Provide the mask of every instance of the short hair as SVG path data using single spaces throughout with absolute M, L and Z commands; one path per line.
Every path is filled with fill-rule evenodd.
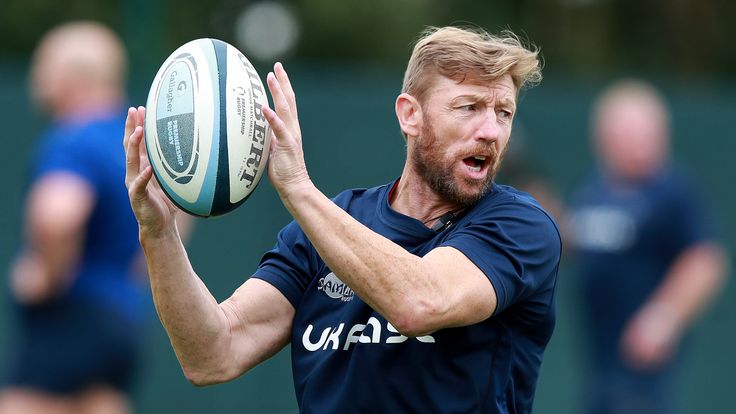
M 595 129 L 605 115 L 613 106 L 621 104 L 626 104 L 632 102 L 640 102 L 647 105 L 659 115 L 658 120 L 663 123 L 664 127 L 668 129 L 670 121 L 666 101 L 662 95 L 652 84 L 640 79 L 634 78 L 625 78 L 614 82 L 603 90 L 596 99 L 592 107 L 592 121 Z
M 480 28 L 463 28 L 450 26 L 441 28 L 429 27 L 423 32 L 415 45 L 405 73 L 402 92 L 410 94 L 422 102 L 423 98 L 430 86 L 427 79 L 434 74 L 439 74 L 454 80 L 459 83 L 470 77 L 485 81 L 493 81 L 507 74 L 511 76 L 517 92 L 527 86 L 535 85 L 541 81 L 541 63 L 538 50 L 535 46 L 525 47 L 517 35 L 507 29 L 498 36 L 492 35 Z
M 124 44 L 117 34 L 109 27 L 101 23 L 93 21 L 80 20 L 67 22 L 55 27 L 46 33 L 35 50 L 33 59 L 35 67 L 41 61 L 53 62 L 57 70 L 63 70 L 92 86 L 110 86 L 118 89 L 124 85 L 127 72 L 127 56 Z

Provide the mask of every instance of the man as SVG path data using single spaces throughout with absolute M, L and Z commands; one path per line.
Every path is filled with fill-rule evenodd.
M 349 190 L 329 201 L 311 182 L 304 163 L 295 96 L 284 68 L 278 63 L 267 79 L 276 110 L 262 109 L 273 130 L 268 176 L 295 220 L 281 231 L 275 248 L 265 254 L 257 272 L 219 306 L 189 264 L 175 229 L 175 207 L 149 182 L 153 174 L 142 149 L 144 108 L 131 109 L 126 126 L 128 169 L 126 179 L 149 268 L 156 306 L 187 378 L 200 386 L 238 377 L 291 342 L 295 387 L 301 413 L 367 412 L 384 413 L 411 412 L 530 412 L 541 358 L 554 326 L 554 292 L 561 245 L 556 225 L 531 197 L 492 182 L 509 139 L 519 88 L 541 77 L 537 54 L 524 48 L 514 36 L 494 37 L 486 33 L 450 27 L 427 31 L 415 47 L 394 109 L 407 142 L 407 161 L 399 180 L 373 189 Z
M 714 237 L 712 225 L 704 212 L 702 198 L 692 189 L 692 185 L 669 161 L 669 119 L 662 98 L 649 84 L 627 79 L 613 85 L 601 94 L 593 111 L 593 132 L 600 168 L 575 194 L 571 228 L 583 292 L 592 357 L 588 413 L 671 413 L 676 411 L 676 382 L 680 359 L 677 349 L 683 335 L 699 313 L 714 297 L 725 274 L 724 253 Z
M 131 411 L 127 395 L 138 361 L 142 323 L 147 315 L 145 278 L 134 269 L 142 267 L 136 222 L 121 181 L 125 172 L 125 158 L 119 151 L 119 136 L 125 121 L 120 112 L 124 104 L 124 81 L 127 63 L 123 45 L 114 33 L 100 24 L 89 22 L 71 22 L 51 30 L 40 42 L 32 60 L 31 79 L 32 94 L 39 106 L 51 116 L 54 122 L 39 143 L 33 160 L 25 206 L 25 242 L 11 270 L 11 287 L 18 305 L 17 350 L 11 357 L 9 377 L 5 379 L 0 396 L 0 414 L 62 413 L 125 413 Z

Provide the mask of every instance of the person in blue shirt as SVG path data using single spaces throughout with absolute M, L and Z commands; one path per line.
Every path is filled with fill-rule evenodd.
M 690 325 L 706 305 L 713 300 L 725 274 L 725 256 L 715 234 L 712 222 L 705 210 L 703 198 L 693 182 L 669 160 L 669 117 L 663 99 L 651 85 L 638 80 L 621 80 L 603 91 L 593 110 L 593 133 L 599 167 L 576 191 L 572 201 L 571 232 L 585 313 L 591 358 L 587 395 L 587 412 L 598 414 L 631 413 L 677 413 L 677 381 L 681 358 L 678 346 Z
M 257 270 L 230 298 L 218 304 L 192 269 L 176 230 L 176 209 L 151 182 L 152 172 L 142 148 L 144 108 L 130 109 L 124 140 L 128 159 L 126 179 L 148 265 L 155 303 L 186 377 L 196 385 L 218 383 L 238 377 L 291 342 L 294 382 L 300 413 L 396 413 L 400 412 L 487 413 L 530 413 L 540 366 L 555 323 L 555 288 L 562 245 L 556 225 L 532 197 L 493 182 L 509 141 L 519 89 L 542 78 L 536 51 L 526 49 L 512 33 L 494 36 L 482 31 L 449 27 L 427 30 L 415 46 L 394 108 L 407 145 L 407 160 L 399 178 L 376 188 L 347 190 L 331 201 L 311 182 L 304 161 L 295 94 L 283 66 L 278 62 L 266 78 L 275 106 L 262 110 L 273 130 L 268 176 L 294 220 L 279 233 L 275 247 L 265 254 Z
M 0 413 L 46 414 L 51 413 L 125 413 L 130 411 L 128 395 L 139 360 L 143 323 L 151 314 L 136 223 L 124 185 L 125 157 L 120 152 L 120 135 L 124 129 L 124 81 L 127 63 L 123 44 L 110 29 L 94 22 L 71 22 L 52 29 L 40 42 L 33 57 L 31 73 L 32 94 L 36 102 L 52 119 L 52 124 L 38 143 L 31 164 L 24 211 L 24 242 L 11 269 L 11 286 L 16 305 L 18 332 L 14 337 L 16 348 L 9 356 L 9 372 L 0 389 Z

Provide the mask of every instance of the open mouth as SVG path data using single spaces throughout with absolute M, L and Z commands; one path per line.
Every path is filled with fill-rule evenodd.
M 468 157 L 463 159 L 463 163 L 473 172 L 479 172 L 486 169 L 490 162 L 490 157 L 479 155 Z

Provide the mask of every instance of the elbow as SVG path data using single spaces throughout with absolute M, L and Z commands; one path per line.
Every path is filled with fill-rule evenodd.
M 439 303 L 435 303 L 425 300 L 419 300 L 415 301 L 406 301 L 402 307 L 388 320 L 396 329 L 400 334 L 409 337 L 417 337 L 429 334 L 443 327 L 443 321 L 449 310 L 447 307 Z
M 197 387 L 204 387 L 209 385 L 213 385 L 218 383 L 214 377 L 198 370 L 191 369 L 186 367 L 187 366 L 182 366 L 183 373 L 188 382 Z
M 186 379 L 193 385 L 197 387 L 203 387 L 217 384 L 225 382 L 231 379 L 227 374 L 221 370 L 207 369 L 191 367 L 181 363 L 182 370 Z

